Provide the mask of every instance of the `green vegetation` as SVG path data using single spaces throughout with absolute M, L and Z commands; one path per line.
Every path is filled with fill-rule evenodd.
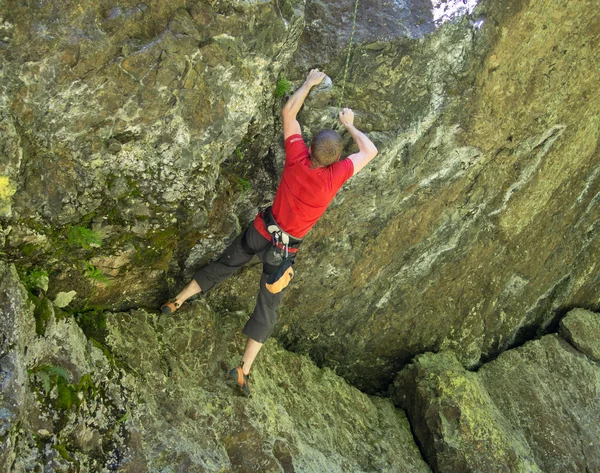
M 136 250 L 135 263 L 141 264 L 147 267 L 158 268 L 166 270 L 180 238 L 179 230 L 176 226 L 172 226 L 158 230 L 153 230 L 147 233 L 144 239 L 137 237 L 132 238 L 131 242 L 135 246 Z
M 276 97 L 280 98 L 285 96 L 292 88 L 292 83 L 286 79 L 282 78 L 277 81 L 277 83 L 275 93 Z
M 21 252 L 22 252 L 24 256 L 29 257 L 35 252 L 36 248 L 36 246 L 31 243 L 25 243 L 25 244 L 21 246 Z
M 112 366 L 116 366 L 117 362 L 114 356 L 110 350 L 106 345 L 106 337 L 108 336 L 107 321 L 107 316 L 103 309 L 99 307 L 96 307 L 86 311 L 73 314 L 74 320 L 82 330 L 87 338 L 90 340 L 93 346 L 101 350 Z
M 42 337 L 45 333 L 45 330 L 49 320 L 50 320 L 53 310 L 51 301 L 45 297 L 38 298 L 34 296 L 30 296 L 34 301 L 35 307 L 34 311 L 34 315 L 36 323 L 36 334 Z
M 129 418 L 130 414 L 131 413 L 127 412 L 117 421 L 117 424 L 120 424 L 126 422 Z
M 69 228 L 67 238 L 68 236 L 68 242 L 70 246 L 80 247 L 86 249 L 90 249 L 93 247 L 102 247 L 102 241 L 100 233 L 90 229 L 80 226 L 73 226 Z
M 94 340 L 101 344 L 105 343 L 108 333 L 105 313 L 99 309 L 93 309 L 91 310 L 74 314 L 75 321 L 83 331 L 87 338 Z
M 77 460 L 69 454 L 66 445 L 62 444 L 58 444 L 54 446 L 54 448 L 59 454 L 62 458 L 71 463 L 75 463 L 78 464 Z
M 21 275 L 21 278 L 26 287 L 30 291 L 37 289 L 42 289 L 47 292 L 48 286 L 48 273 L 46 270 L 38 268 L 34 268 L 26 273 Z
M 49 278 L 46 270 L 38 268 L 33 268 L 30 270 L 23 268 L 18 268 L 19 276 L 28 291 L 30 300 L 34 306 L 34 310 L 33 314 L 36 322 L 36 334 L 41 336 L 44 335 L 47 324 L 51 317 L 53 312 L 52 302 L 41 294 L 41 291 L 47 291 Z
M 68 410 L 73 406 L 79 406 L 86 397 L 97 395 L 97 390 L 92 381 L 90 374 L 84 375 L 77 384 L 70 383 L 70 373 L 64 368 L 59 366 L 43 365 L 36 368 L 30 372 L 41 385 L 45 396 L 48 398 L 51 391 L 55 388 L 57 393 L 56 398 L 51 399 L 52 403 L 56 409 L 64 411 Z
M 241 149 L 241 146 L 237 146 L 234 151 L 234 153 L 239 160 L 242 161 L 244 157 L 244 155 Z
M 85 268 L 84 273 L 85 277 L 94 281 L 99 282 L 105 284 L 110 284 L 110 278 L 92 264 L 86 261 L 85 264 Z
M 81 261 L 84 266 L 84 270 L 83 268 L 85 278 L 91 280 L 91 290 L 84 303 L 84 310 L 88 310 L 89 306 L 88 305 L 89 301 L 94 297 L 97 287 L 97 283 L 105 284 L 106 286 L 110 286 L 112 282 L 107 275 L 104 274 L 101 270 L 97 268 L 91 263 L 87 261 Z

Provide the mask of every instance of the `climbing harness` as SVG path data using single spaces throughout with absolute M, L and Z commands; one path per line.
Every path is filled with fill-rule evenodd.
M 272 213 L 272 207 L 269 207 L 263 211 L 263 218 L 267 232 L 271 235 L 271 241 L 274 246 L 278 247 L 281 245 L 283 250 L 285 253 L 285 258 L 288 258 L 289 254 L 289 248 L 297 248 L 303 240 L 291 235 L 282 230 L 276 221 Z
M 272 213 L 272 207 L 269 207 L 262 212 L 262 217 L 267 231 L 271 236 L 271 242 L 275 251 L 282 250 L 281 261 L 278 266 L 272 265 L 267 263 L 263 263 L 264 270 L 269 276 L 266 282 L 266 289 L 273 294 L 277 294 L 284 290 L 295 276 L 295 272 L 293 266 L 295 258 L 295 252 L 288 251 L 291 247 L 297 249 L 303 239 L 297 238 L 282 230 L 276 221 Z
M 345 88 L 350 59 L 351 53 L 354 34 L 355 30 L 357 13 L 359 2 L 359 0 L 355 0 L 355 5 L 353 19 L 352 29 L 348 48 L 345 67 L 343 79 L 342 84 L 342 89 L 338 105 L 338 108 L 341 109 Z

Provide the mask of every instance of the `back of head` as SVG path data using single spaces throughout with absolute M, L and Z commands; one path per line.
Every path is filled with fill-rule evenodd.
M 333 130 L 322 130 L 313 137 L 311 144 L 311 160 L 315 165 L 322 166 L 327 166 L 332 164 L 338 160 L 341 154 L 343 147 L 343 142 L 341 136 Z

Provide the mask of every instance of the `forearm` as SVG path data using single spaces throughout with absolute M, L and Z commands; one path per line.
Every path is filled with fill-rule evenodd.
M 290 98 L 283 108 L 282 113 L 284 113 L 294 117 L 297 115 L 305 100 L 312 87 L 306 81 Z
M 354 125 L 346 125 L 346 128 L 359 148 L 359 151 L 369 155 L 377 153 L 377 149 L 373 142 L 363 133 L 357 129 Z

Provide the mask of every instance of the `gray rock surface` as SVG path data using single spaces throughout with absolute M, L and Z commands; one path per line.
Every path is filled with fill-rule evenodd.
M 505 417 L 527 441 L 541 470 L 549 473 L 595 471 L 600 470 L 600 366 L 572 348 L 565 340 L 556 335 L 549 335 L 518 348 L 504 353 L 496 360 L 482 367 L 478 373 L 495 404 Z
M 571 2 L 567 8 L 549 0 L 482 0 L 474 11 L 438 26 L 429 1 L 361 2 L 343 104 L 355 108 L 358 127 L 367 132 L 381 150 L 375 162 L 348 183 L 307 238 L 298 259 L 298 276 L 287 294 L 275 336 L 285 347 L 330 367 L 366 392 L 384 392 L 400 368 L 425 351 L 453 350 L 463 366 L 471 369 L 553 326 L 566 307 L 598 308 L 600 241 L 598 237 L 600 179 L 598 145 L 600 90 L 593 65 L 599 62 L 600 11 L 592 1 Z M 155 308 L 184 285 L 195 267 L 213 259 L 274 195 L 283 161 L 280 110 L 286 98 L 275 95 L 278 79 L 288 79 L 297 88 L 310 67 L 320 66 L 333 81 L 332 89 L 310 98 L 299 117 L 307 138 L 334 120 L 343 78 L 353 2 L 189 2 L 178 0 L 144 3 L 136 1 L 24 2 L 5 0 L 0 4 L 0 240 L 4 255 L 25 273 L 41 269 L 49 273 L 48 297 L 76 291 L 69 309 L 82 311 L 92 306 L 118 311 L 141 307 Z M 211 306 L 250 311 L 256 290 L 255 267 L 211 295 Z M 345 134 L 346 153 L 352 152 L 351 139 Z
M 598 50 L 593 48 L 600 29 L 599 10 L 585 1 L 562 8 L 549 1 L 482 2 L 470 18 L 463 17 L 416 41 L 401 37 L 387 43 L 359 44 L 352 59 L 345 103 L 356 109 L 358 127 L 366 129 L 379 147 L 381 153 L 367 169 L 351 180 L 310 234 L 298 260 L 299 275 L 284 303 L 289 307 L 276 335 L 289 347 L 333 367 L 357 385 L 370 390 L 384 389 L 397 371 L 419 353 L 452 349 L 465 367 L 473 368 L 555 325 L 565 307 L 599 307 L 599 280 L 596 262 L 600 257 L 598 235 L 600 182 L 597 126 L 600 90 L 587 63 L 599 62 Z M 342 55 L 330 63 L 334 84 L 343 78 Z M 295 77 L 302 77 L 302 70 L 294 68 L 290 65 Z M 296 57 L 317 47 L 298 49 Z M 482 18 L 480 28 L 472 22 Z
M 577 350 L 558 334 L 552 334 L 503 353 L 495 360 L 485 364 L 475 373 L 466 371 L 451 352 L 421 355 L 399 373 L 391 392 L 394 401 L 406 410 L 416 436 L 434 472 L 496 472 L 500 471 L 587 472 L 600 470 L 600 365 Z M 577 322 L 579 331 L 586 332 L 588 342 L 595 345 L 600 341 L 595 326 L 597 314 L 574 309 L 564 320 L 566 326 Z
M 16 453 L 14 448 L 17 441 L 17 427 L 24 419 L 23 407 L 27 392 L 27 375 L 24 362 L 26 345 L 25 340 L 35 334 L 35 320 L 33 316 L 33 308 L 27 304 L 26 292 L 20 283 L 14 266 L 6 265 L 0 262 L 0 409 L 0 470 L 5 471 L 15 462 Z
M 451 351 L 417 356 L 414 362 L 402 370 L 396 379 L 392 391 L 395 402 L 407 411 L 416 436 L 425 453 L 425 457 L 436 473 L 497 472 L 544 472 L 534 460 L 533 454 L 524 437 L 516 431 L 496 406 L 476 373 L 466 371 Z
M 39 471 L 150 472 L 180 471 L 217 472 L 387 472 L 426 473 L 431 471 L 421 458 L 405 414 L 386 399 L 371 397 L 358 391 L 328 369 L 317 368 L 308 358 L 284 351 L 274 339 L 264 347 L 252 376 L 253 397 L 245 398 L 225 382 L 223 367 L 235 366 L 240 360 L 244 341 L 238 332 L 246 316 L 238 313 L 215 313 L 203 301 L 187 305 L 170 318 L 141 310 L 117 313 L 67 315 L 47 305 L 48 319 L 44 334 L 36 334 L 34 309 L 43 303 L 23 289 L 14 268 L 1 262 L 2 286 L 0 305 L 2 309 L 2 388 L 0 400 L 0 467 L 7 472 Z

